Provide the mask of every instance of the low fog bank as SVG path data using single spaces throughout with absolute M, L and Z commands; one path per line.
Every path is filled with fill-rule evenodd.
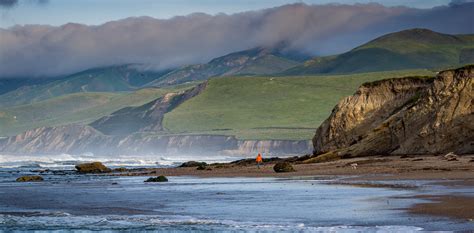
M 106 23 L 98 26 L 89 26 L 71 23 L 58 27 L 43 25 L 33 25 L 17 26 L 7 29 L 0 29 L 0 77 L 35 77 L 64 75 L 94 67 L 136 63 L 148 64 L 151 69 L 163 69 L 188 64 L 202 63 L 214 58 L 228 53 L 260 46 L 269 47 L 284 42 L 288 45 L 287 49 L 298 50 L 319 56 L 344 52 L 373 38 L 387 33 L 416 27 L 425 28 L 440 32 L 455 34 L 474 32 L 472 25 L 474 6 L 472 2 L 456 1 L 449 5 L 430 9 L 417 9 L 402 7 L 388 7 L 378 4 L 332 5 L 317 5 L 295 4 L 256 11 L 251 11 L 229 15 L 225 14 L 211 15 L 199 13 L 162 20 L 149 17 L 130 18 Z

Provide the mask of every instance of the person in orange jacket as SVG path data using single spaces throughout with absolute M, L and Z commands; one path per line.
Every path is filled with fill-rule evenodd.
M 256 158 L 257 167 L 260 168 L 260 165 L 263 161 L 262 157 L 260 153 L 259 152 Z

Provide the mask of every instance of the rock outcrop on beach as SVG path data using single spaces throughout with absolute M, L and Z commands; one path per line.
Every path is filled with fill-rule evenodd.
M 192 167 L 207 166 L 207 163 L 205 162 L 191 161 L 186 162 L 182 163 L 179 167 Z
M 85 174 L 88 173 L 107 173 L 112 171 L 112 170 L 104 165 L 100 162 L 93 162 L 91 163 L 85 163 L 76 165 L 75 167 L 77 171 L 77 172 Z
M 341 100 L 333 110 L 331 115 L 317 130 L 313 140 L 314 154 L 318 155 L 327 153 L 335 157 L 352 157 L 368 155 L 427 154 L 445 154 L 451 152 L 458 154 L 465 154 L 474 153 L 474 124 L 473 105 L 474 65 L 441 72 L 435 77 L 412 77 L 384 80 L 363 84 L 354 95 Z
M 45 180 L 40 176 L 33 175 L 31 176 L 23 176 L 16 179 L 17 182 L 37 182 Z
M 291 163 L 284 161 L 286 162 L 279 162 L 274 165 L 273 170 L 278 173 L 289 172 L 294 172 L 296 171 L 291 164 Z

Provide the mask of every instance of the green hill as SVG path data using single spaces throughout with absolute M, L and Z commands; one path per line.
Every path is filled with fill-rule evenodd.
M 352 94 L 361 83 L 388 78 L 412 75 L 432 75 L 432 72 L 425 70 L 407 70 L 405 71 L 381 72 L 345 75 L 284 77 L 235 77 L 211 79 L 202 93 L 195 97 L 188 100 L 164 116 L 163 125 L 164 129 L 156 134 L 214 134 L 235 135 L 239 138 L 248 139 L 309 139 L 313 136 L 315 128 L 329 115 L 332 108 L 342 97 Z M 118 110 L 131 106 L 141 106 L 154 100 L 166 93 L 187 89 L 195 84 L 189 84 L 165 88 L 147 88 L 130 92 L 83 92 L 64 95 L 29 104 L 4 108 L 0 109 L 0 136 L 14 135 L 26 130 L 44 126 L 64 125 L 70 123 L 89 123 Z
M 11 91 L 15 90 L 23 86 L 28 86 L 44 84 L 55 81 L 57 79 L 51 78 L 0 78 L 0 95 L 4 94 Z
M 187 89 L 191 85 L 185 85 L 166 88 L 148 88 L 130 92 L 117 92 L 113 93 L 107 92 L 83 92 L 64 95 L 29 104 L 4 108 L 0 108 L 0 136 L 15 135 L 26 130 L 44 126 L 62 125 L 70 123 L 88 123 L 125 107 L 142 105 L 155 99 L 160 97 L 164 94 L 170 92 Z
M 24 85 L 20 85 L 17 89 L 9 91 L 0 96 L 0 107 L 5 107 L 28 104 L 60 96 L 74 93 L 95 92 L 111 92 L 130 91 L 135 90 L 155 79 L 163 75 L 164 73 L 143 71 L 137 69 L 132 65 L 118 66 L 92 69 L 61 78 L 57 78 L 49 82 L 35 83 L 31 84 L 31 80 Z M 12 84 L 4 81 L 5 85 Z
M 304 56 L 299 56 L 295 53 L 284 53 L 278 48 L 273 49 L 263 48 L 255 48 L 248 50 L 232 53 L 212 60 L 206 64 L 190 65 L 182 67 L 171 72 L 156 80 L 149 84 L 151 86 L 156 86 L 171 85 L 193 81 L 206 80 L 211 77 L 220 76 L 245 75 L 263 75 L 279 73 L 297 65 L 300 64 L 299 59 Z
M 231 77 L 223 79 L 211 79 L 206 89 L 199 95 L 185 102 L 172 111 L 166 114 L 163 121 L 164 128 L 173 134 L 216 134 L 235 135 L 240 138 L 247 139 L 310 139 L 314 134 L 315 128 L 319 126 L 321 122 L 329 116 L 331 110 L 340 99 L 353 93 L 362 83 L 381 79 L 414 75 L 433 75 L 433 72 L 425 70 L 406 70 L 404 71 L 381 72 L 345 75 L 318 76 L 278 77 Z
M 438 70 L 444 68 L 463 65 L 474 62 L 474 35 L 453 35 L 443 34 L 424 29 L 412 29 L 385 35 L 343 54 L 325 57 L 318 57 L 306 62 L 302 65 L 287 70 L 282 74 L 289 75 L 322 74 L 329 73 L 353 73 L 396 70 L 407 69 L 434 69 Z
M 111 92 L 130 91 L 145 87 L 153 87 L 170 86 L 197 81 L 206 80 L 210 77 L 216 76 L 266 74 L 271 74 L 278 73 L 300 64 L 300 60 L 307 57 L 295 52 L 283 52 L 278 48 L 272 49 L 256 48 L 253 49 L 229 54 L 215 59 L 206 64 L 186 66 L 175 70 L 149 71 L 140 68 L 140 65 L 124 65 L 91 69 L 64 77 L 57 77 L 53 79 L 0 79 L 0 107 L 7 107 L 28 104 L 68 94 L 86 92 Z

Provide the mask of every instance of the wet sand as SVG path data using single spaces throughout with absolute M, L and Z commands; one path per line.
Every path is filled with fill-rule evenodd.
M 118 174 L 124 176 L 151 176 L 155 175 L 178 176 L 217 177 L 286 177 L 309 176 L 357 176 L 356 180 L 400 180 L 415 179 L 432 180 L 457 179 L 464 180 L 472 185 L 474 182 L 474 162 L 470 162 L 474 159 L 474 155 L 459 157 L 458 161 L 447 161 L 441 156 L 418 156 L 415 158 L 400 158 L 400 156 L 355 158 L 323 163 L 303 164 L 293 164 L 296 172 L 280 173 L 273 172 L 274 161 L 265 164 L 259 168 L 254 164 L 246 165 L 238 165 L 229 163 L 209 165 L 207 170 L 199 170 L 195 167 L 161 168 L 142 169 Z M 357 162 L 357 169 L 353 169 L 350 165 Z
M 273 171 L 274 162 L 267 163 L 259 168 L 255 165 L 216 164 L 207 166 L 209 170 L 198 170 L 194 167 L 147 169 L 117 174 L 127 176 L 154 176 L 158 175 L 175 176 L 220 177 L 299 177 L 309 176 L 340 177 L 334 184 L 352 185 L 361 187 L 380 188 L 392 188 L 411 189 L 416 187 L 396 183 L 396 181 L 417 180 L 428 180 L 435 184 L 442 185 L 448 188 L 474 188 L 474 155 L 459 156 L 458 161 L 448 161 L 441 156 L 394 156 L 355 158 L 323 163 L 305 164 L 293 164 L 296 172 L 278 173 Z M 414 205 L 406 211 L 415 214 L 443 216 L 472 222 L 474 210 L 474 197 L 454 195 L 430 196 L 414 196 L 409 198 L 417 198 L 426 199 L 433 202 Z M 396 184 L 382 184 L 381 181 L 395 181 Z M 351 167 L 352 163 L 357 163 L 357 170 Z
M 428 200 L 433 202 L 427 203 L 422 203 L 416 204 L 409 209 L 408 212 L 416 214 L 428 215 L 443 216 L 451 217 L 455 218 L 462 219 L 473 222 L 473 229 L 474 227 L 474 197 L 462 196 L 442 195 L 440 196 L 416 196 L 419 198 Z

